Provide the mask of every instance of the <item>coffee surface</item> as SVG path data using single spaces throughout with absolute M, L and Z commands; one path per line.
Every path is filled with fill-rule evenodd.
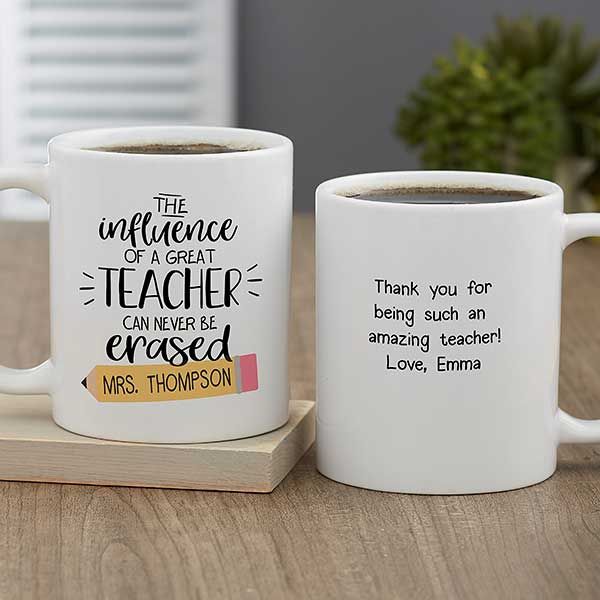
M 519 191 L 501 190 L 490 188 L 468 188 L 414 187 L 412 188 L 393 188 L 366 190 L 359 193 L 343 194 L 348 197 L 379 202 L 419 204 L 472 204 L 501 203 L 525 200 L 535 198 L 534 194 Z
M 249 151 L 257 148 L 238 147 L 207 143 L 176 144 L 156 143 L 148 144 L 137 144 L 106 146 L 90 148 L 91 150 L 115 153 L 136 154 L 184 155 L 199 154 L 218 154 Z

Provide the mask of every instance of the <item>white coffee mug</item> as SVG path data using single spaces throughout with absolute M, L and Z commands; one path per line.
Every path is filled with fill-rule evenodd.
M 572 418 L 557 407 L 558 386 L 562 249 L 583 236 L 600 235 L 600 214 L 564 215 L 562 189 L 553 183 L 526 177 L 485 173 L 424 171 L 370 174 L 345 177 L 322 183 L 317 192 L 317 468 L 325 475 L 340 482 L 385 491 L 434 494 L 491 492 L 529 486 L 550 477 L 555 470 L 558 443 L 600 442 L 600 422 Z M 521 191 L 538 197 L 509 202 L 434 205 L 384 202 L 347 197 L 368 190 L 390 188 L 491 189 Z
M 0 169 L 0 188 L 25 188 L 49 200 L 50 211 L 51 358 L 31 370 L 0 369 L 0 392 L 51 394 L 55 423 L 78 434 L 110 439 L 145 442 L 201 442 L 253 436 L 281 426 L 287 420 L 289 397 L 287 351 L 292 201 L 292 144 L 287 138 L 271 133 L 229 128 L 180 127 L 147 127 L 82 131 L 61 135 L 50 141 L 48 165 Z M 97 150 L 109 146 L 209 143 L 223 145 L 235 151 L 217 154 L 134 154 Z

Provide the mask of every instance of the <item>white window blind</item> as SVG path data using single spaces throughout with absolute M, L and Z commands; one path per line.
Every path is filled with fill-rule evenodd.
M 233 125 L 235 120 L 235 27 L 234 0 L 2 0 L 0 11 L 0 163 L 45 162 L 47 141 L 56 134 L 75 129 L 129 125 L 180 124 Z M 21 193 L 3 192 L 0 196 L 0 218 L 40 218 L 46 214 L 45 204 Z

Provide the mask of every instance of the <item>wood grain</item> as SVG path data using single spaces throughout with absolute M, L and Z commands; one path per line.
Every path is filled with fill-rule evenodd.
M 80 436 L 59 427 L 52 422 L 50 397 L 42 395 L 19 396 L 0 394 L 0 480 L 7 480 L 173 488 L 204 490 L 259 492 L 271 492 L 289 472 L 314 441 L 315 430 L 314 415 L 314 402 L 298 400 L 291 401 L 289 420 L 283 427 L 260 436 L 215 443 L 189 444 L 150 444 L 126 443 Z
M 598 446 L 561 447 L 558 473 L 544 484 L 512 492 L 474 496 L 434 497 L 397 495 L 360 490 L 331 482 L 316 472 L 311 451 L 271 495 L 0 482 L 0 598 L 361 598 L 599 598 L 600 580 L 600 450 Z M 21 226 L 0 230 L 0 271 L 2 318 L 0 324 L 0 362 L 14 366 L 31 366 L 48 353 L 47 243 L 40 226 Z M 560 391 L 562 407 L 581 417 L 600 416 L 600 244 L 577 243 L 565 255 L 562 358 Z M 291 352 L 292 388 L 295 398 L 314 398 L 313 222 L 308 216 L 296 219 Z

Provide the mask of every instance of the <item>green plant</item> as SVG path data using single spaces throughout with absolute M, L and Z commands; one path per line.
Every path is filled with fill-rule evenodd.
M 585 43 L 580 26 L 566 27 L 556 18 L 534 19 L 526 17 L 517 20 L 497 18 L 495 30 L 478 49 L 463 39 L 455 41 L 451 58 L 440 58 L 399 110 L 396 125 L 396 133 L 410 144 L 420 148 L 422 161 L 428 167 L 504 171 L 551 178 L 560 158 L 564 156 L 600 157 L 600 80 L 590 76 L 600 56 L 600 42 Z

